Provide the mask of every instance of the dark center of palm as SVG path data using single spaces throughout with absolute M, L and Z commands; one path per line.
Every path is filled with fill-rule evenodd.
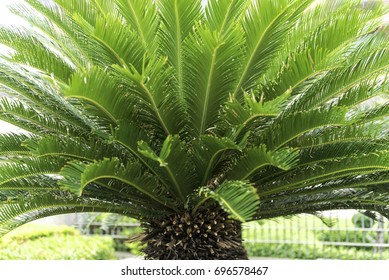
M 146 233 L 143 241 L 146 245 L 145 252 L 148 259 L 248 259 L 245 250 L 242 245 L 241 230 L 241 223 L 233 219 L 229 219 L 227 214 L 219 208 L 212 208 L 199 211 L 193 214 L 189 211 L 182 213 L 173 215 L 166 219 L 153 221 L 144 225 L 146 228 Z

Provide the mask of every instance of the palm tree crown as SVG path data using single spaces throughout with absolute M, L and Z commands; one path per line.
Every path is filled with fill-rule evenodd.
M 0 100 L 0 119 L 23 129 L 20 133 L 0 134 L 0 235 L 36 218 L 65 213 L 98 211 L 124 214 L 148 222 L 167 219 L 175 215 L 204 211 L 216 203 L 233 219 L 240 222 L 333 209 L 363 209 L 389 215 L 388 91 L 389 43 L 386 29 L 381 27 L 386 8 L 379 4 L 363 10 L 360 1 L 268 0 L 209 0 L 204 8 L 200 0 L 27 0 L 10 8 L 29 24 L 21 26 L 3 26 L 0 30 L 0 42 L 11 49 L 0 57 L 0 87 L 8 95 Z

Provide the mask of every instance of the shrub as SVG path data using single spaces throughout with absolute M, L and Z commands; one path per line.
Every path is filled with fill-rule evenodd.
M 246 247 L 251 258 L 254 257 L 284 258 L 293 259 L 331 259 L 354 260 L 371 260 L 380 259 L 379 254 L 375 254 L 370 251 L 361 251 L 354 248 L 342 246 L 324 246 L 321 244 L 315 245 L 288 244 L 274 243 L 245 243 Z
M 114 244 L 112 238 L 99 236 L 82 236 L 78 231 L 73 228 L 65 226 L 32 225 L 28 225 L 8 234 L 1 239 L 0 244 L 0 260 L 102 260 L 115 258 Z
M 356 228 L 372 228 L 374 225 L 375 221 L 371 218 L 366 216 L 361 213 L 357 213 L 353 215 L 352 220 L 353 223 Z
M 333 242 L 350 242 L 357 243 L 372 244 L 377 242 L 377 233 L 375 232 L 358 231 L 358 230 L 354 231 L 339 230 L 335 231 L 324 231 L 317 236 L 320 241 Z M 359 250 L 371 250 L 374 248 L 371 246 L 354 246 Z M 383 237 L 385 243 L 388 243 L 388 232 L 384 232 Z
M 127 251 L 132 254 L 138 256 L 144 255 L 143 250 L 145 247 L 145 245 L 138 241 L 134 241 L 136 242 L 125 242 L 124 244 L 126 248 L 126 252 Z
M 41 224 L 40 225 L 34 224 L 28 224 L 20 228 L 16 229 L 3 237 L 2 240 L 11 241 L 22 243 L 42 238 L 54 236 L 74 236 L 80 234 L 75 228 L 67 226 L 62 225 L 62 226 L 49 225 Z

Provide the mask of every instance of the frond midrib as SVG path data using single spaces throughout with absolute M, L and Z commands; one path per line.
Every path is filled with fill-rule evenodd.
M 178 13 L 178 1 L 180 0 L 173 0 L 176 2 L 174 3 L 175 9 L 176 28 L 177 38 L 176 36 L 177 44 L 177 57 L 176 55 L 177 63 L 177 68 L 178 88 L 178 93 L 182 100 L 184 100 L 184 88 L 183 90 L 184 84 L 183 68 L 183 64 L 182 57 L 183 59 L 182 50 L 182 46 L 181 29 L 181 25 Z
M 217 51 L 220 45 L 216 45 L 214 49 L 212 54 L 211 67 L 207 77 L 207 86 L 205 94 L 205 98 L 203 107 L 202 111 L 201 124 L 200 122 L 199 136 L 203 135 L 204 133 L 207 119 L 209 100 L 212 83 L 211 82 L 213 77 L 216 61 Z
M 236 87 L 232 94 L 234 98 L 236 98 L 239 91 L 242 90 L 241 87 L 243 83 L 247 73 L 253 62 L 255 55 L 257 52 L 261 44 L 263 39 L 267 33 L 267 32 L 273 25 L 281 16 L 284 13 L 290 8 L 290 5 L 286 5 L 286 6 L 278 15 L 278 16 L 273 19 L 261 35 L 255 47 L 246 64 L 245 68 L 244 68 Z
M 127 2 L 130 8 L 132 14 L 135 20 L 137 29 L 138 29 L 139 34 L 141 38 L 142 43 L 145 50 L 147 50 L 147 45 L 148 45 L 146 41 L 145 35 L 143 31 L 142 26 L 140 22 L 137 14 L 131 2 L 131 0 L 127 0 Z

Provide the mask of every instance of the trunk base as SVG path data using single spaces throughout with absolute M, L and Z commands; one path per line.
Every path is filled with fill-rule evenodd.
M 226 213 L 218 208 L 197 211 L 194 215 L 190 211 L 174 215 L 163 220 L 155 221 L 143 224 L 146 229 L 144 237 L 142 241 L 147 246 L 144 250 L 147 259 L 162 260 L 230 260 L 247 259 L 247 253 L 242 244 L 241 231 L 241 223 L 235 220 L 229 219 Z

